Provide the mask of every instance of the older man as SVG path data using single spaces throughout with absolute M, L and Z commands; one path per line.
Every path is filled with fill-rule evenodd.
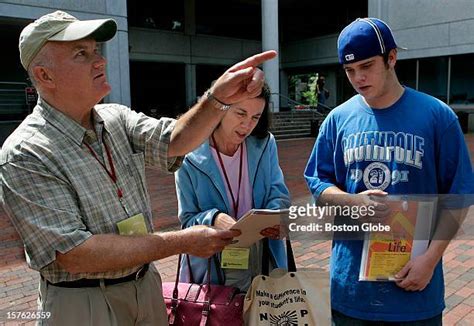
M 178 120 L 164 118 L 156 120 L 117 104 L 97 104 L 111 91 L 105 73 L 106 62 L 98 50 L 98 42 L 106 42 L 115 35 L 117 27 L 112 19 L 81 21 L 64 12 L 58 11 L 42 17 L 25 27 L 20 36 L 20 59 L 40 94 L 36 108 L 6 141 L 1 151 L 1 200 L 23 240 L 29 266 L 41 273 L 39 309 L 51 313 L 48 325 L 167 325 L 166 313 L 161 291 L 161 278 L 150 262 L 182 252 L 206 258 L 221 250 L 239 233 L 199 226 L 176 232 L 153 233 L 151 208 L 146 187 L 144 165 L 156 166 L 168 171 L 175 171 L 182 162 L 182 156 L 196 147 L 208 137 L 231 104 L 260 95 L 264 75 L 256 66 L 277 55 L 272 51 L 256 55 L 232 67 L 221 76 L 199 103 Z

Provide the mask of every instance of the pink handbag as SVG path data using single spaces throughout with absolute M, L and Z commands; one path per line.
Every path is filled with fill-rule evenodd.
M 207 280 L 206 284 L 194 284 L 189 257 L 186 256 L 190 270 L 190 275 L 191 283 L 179 283 L 179 274 L 181 262 L 181 256 L 180 254 L 177 269 L 176 282 L 163 282 L 163 294 L 167 310 L 169 325 L 204 326 L 232 326 L 243 325 L 243 315 L 242 315 L 245 293 L 240 293 L 239 289 L 227 286 L 210 284 L 211 258 L 208 261 L 208 267 Z M 218 267 L 217 259 L 214 255 L 214 261 Z

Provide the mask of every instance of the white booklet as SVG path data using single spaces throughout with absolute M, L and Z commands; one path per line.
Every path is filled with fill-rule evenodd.
M 231 228 L 232 229 L 241 230 L 241 235 L 235 238 L 233 243 L 228 247 L 247 248 L 264 237 L 259 233 L 266 228 L 277 226 L 281 224 L 282 217 L 286 220 L 288 219 L 289 209 L 280 209 L 276 210 L 266 209 L 251 209 L 237 221 Z

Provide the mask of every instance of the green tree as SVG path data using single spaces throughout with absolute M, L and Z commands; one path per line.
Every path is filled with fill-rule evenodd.
M 317 99 L 316 92 L 317 82 L 316 84 L 317 79 L 317 75 L 311 75 L 308 80 L 307 89 L 306 91 L 302 92 L 302 96 L 306 101 L 306 103 L 312 106 L 316 106 L 317 104 Z

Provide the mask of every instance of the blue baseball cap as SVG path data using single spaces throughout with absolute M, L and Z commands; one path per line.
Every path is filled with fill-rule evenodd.
M 343 29 L 339 36 L 337 43 L 338 47 L 338 52 L 339 62 L 342 64 L 348 64 L 369 58 L 375 56 L 384 54 L 395 48 L 405 49 L 407 48 L 398 47 L 394 39 L 391 29 L 386 23 L 379 19 L 375 18 L 358 18 Z

